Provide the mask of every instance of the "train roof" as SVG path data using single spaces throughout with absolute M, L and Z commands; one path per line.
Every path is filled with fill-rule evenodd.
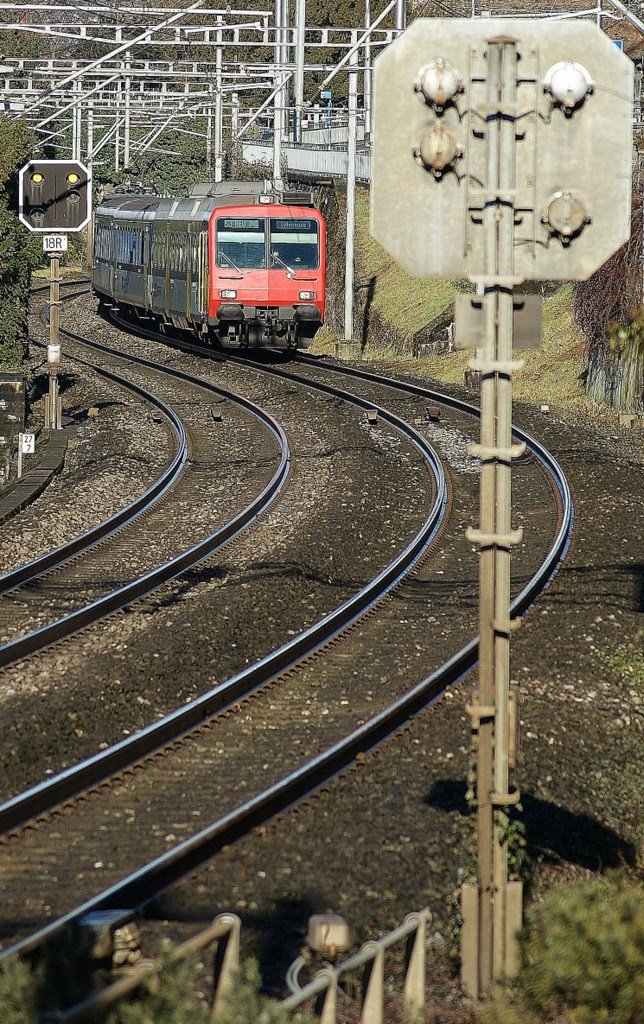
M 290 206 L 316 206 L 311 191 L 292 188 L 275 189 L 269 180 L 261 181 L 239 181 L 207 182 L 194 185 L 188 197 L 161 197 L 148 194 L 116 193 L 109 194 L 98 207 L 96 212 L 98 216 L 105 215 L 127 220 L 149 220 L 196 221 L 207 222 L 215 209 L 228 206 L 275 204 Z

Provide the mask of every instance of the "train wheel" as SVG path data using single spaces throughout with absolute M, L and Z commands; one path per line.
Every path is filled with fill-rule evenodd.
M 288 351 L 295 351 L 298 346 L 298 331 L 297 324 L 293 323 L 288 323 L 286 337 Z

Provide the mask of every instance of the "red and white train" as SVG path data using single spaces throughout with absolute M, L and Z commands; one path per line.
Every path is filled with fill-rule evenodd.
M 189 197 L 171 198 L 138 194 L 120 194 L 107 197 L 95 211 L 92 287 L 102 301 L 156 319 L 161 323 L 216 338 L 223 347 L 242 348 L 262 346 L 292 349 L 308 346 L 324 320 L 326 240 L 325 221 L 309 193 L 286 190 L 277 195 L 269 183 L 241 181 L 196 186 Z

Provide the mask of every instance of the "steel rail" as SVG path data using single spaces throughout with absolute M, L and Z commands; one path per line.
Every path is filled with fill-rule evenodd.
M 432 542 L 443 520 L 447 498 L 447 485 L 440 460 L 430 444 L 412 427 L 388 411 L 332 386 L 307 382 L 309 386 L 351 401 L 359 407 L 377 411 L 379 416 L 411 441 L 433 473 L 436 493 L 432 508 L 421 528 L 402 552 L 368 584 L 316 623 L 273 652 L 228 680 L 132 736 L 8 801 L 0 807 L 0 832 L 5 832 L 36 816 L 46 813 L 59 803 L 87 789 L 202 724 L 207 718 L 266 683 L 326 643 L 358 618 L 402 581 Z M 103 348 L 102 343 L 92 342 L 96 347 Z
M 117 374 L 82 358 L 69 356 L 73 360 L 92 369 L 142 398 L 158 409 L 173 428 L 178 443 L 176 452 L 171 462 L 150 486 L 127 505 L 105 520 L 67 542 L 0 576 L 0 595 L 31 582 L 91 548 L 137 518 L 141 513 L 149 509 L 168 492 L 183 472 L 188 456 L 188 446 L 183 423 L 171 407 L 155 394 Z M 38 346 L 46 347 L 43 343 L 35 342 Z
M 119 912 L 123 922 L 143 911 L 167 888 L 214 856 L 222 848 L 245 836 L 255 827 L 287 809 L 328 783 L 356 761 L 357 756 L 372 749 L 432 703 L 450 686 L 454 685 L 476 664 L 478 641 L 477 636 L 438 669 L 385 709 L 341 740 L 284 778 L 179 845 L 0 955 L 0 959 L 10 954 L 32 950 L 64 927 L 95 911 L 110 909 Z M 554 540 L 540 568 L 512 603 L 511 614 L 523 614 L 548 583 L 567 550 L 573 527 L 573 506 L 568 482 L 557 460 L 532 436 L 515 427 L 515 436 L 529 443 L 530 449 L 552 480 L 561 499 L 561 521 Z M 366 373 L 342 367 L 343 372 L 435 400 L 478 416 L 480 411 L 468 403 L 417 386 Z M 278 376 L 281 371 L 270 367 L 270 372 Z M 259 371 L 267 368 L 252 364 Z
M 282 487 L 289 473 L 291 460 L 288 441 L 280 423 L 253 402 L 228 390 L 181 371 L 92 342 L 72 332 L 60 330 L 62 333 L 87 346 L 147 367 L 193 384 L 234 402 L 248 411 L 267 427 L 276 439 L 280 453 L 280 462 L 270 481 L 245 509 L 209 536 L 150 572 L 55 621 L 0 647 L 0 667 L 5 667 L 73 633 L 148 594 L 162 584 L 180 575 L 214 553 L 249 525 L 272 501 Z

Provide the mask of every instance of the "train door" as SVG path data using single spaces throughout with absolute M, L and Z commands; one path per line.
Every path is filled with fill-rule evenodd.
M 207 233 L 202 231 L 197 235 L 191 236 L 192 251 L 191 262 L 191 319 L 196 320 L 202 320 L 207 314 L 208 290 L 208 262 Z

